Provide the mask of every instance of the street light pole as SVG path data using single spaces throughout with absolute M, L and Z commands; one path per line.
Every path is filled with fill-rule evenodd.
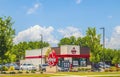
M 103 28 L 105 27 L 99 28 L 103 30 L 103 48 L 105 48 L 105 28 Z
M 105 48 L 105 28 L 103 27 L 104 28 L 99 28 L 103 30 L 103 48 Z
M 43 47 L 42 46 L 44 45 L 41 44 L 41 66 L 42 64 L 42 55 Z M 43 42 L 43 38 L 42 34 L 40 34 L 41 38 L 41 43 Z
M 105 45 L 105 28 L 103 27 L 101 28 L 99 28 L 103 30 L 103 51 L 104 51 Z M 103 53 L 103 69 L 104 67 L 104 52 Z

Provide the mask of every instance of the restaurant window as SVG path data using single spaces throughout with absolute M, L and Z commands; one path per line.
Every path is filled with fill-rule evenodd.
M 78 67 L 80 65 L 79 62 L 79 58 L 72 58 L 72 64 L 74 67 Z
M 62 67 L 63 65 L 64 58 L 59 58 L 58 62 L 58 66 Z
M 80 61 L 80 66 L 82 67 L 86 67 L 87 66 L 87 62 L 85 58 L 81 58 Z

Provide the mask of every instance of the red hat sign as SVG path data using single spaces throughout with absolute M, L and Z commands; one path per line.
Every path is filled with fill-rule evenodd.
M 51 66 L 55 66 L 58 62 L 58 58 L 55 51 L 53 49 L 52 52 L 49 54 L 48 59 L 48 64 Z
M 76 50 L 74 46 L 73 49 L 71 51 L 72 54 L 76 54 Z

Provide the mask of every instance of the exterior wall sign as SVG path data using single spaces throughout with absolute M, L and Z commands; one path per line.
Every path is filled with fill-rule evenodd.
M 59 53 L 62 55 L 66 55 L 64 54 L 71 55 L 80 55 L 80 47 L 76 45 L 64 45 L 60 47 L 61 52 Z
M 49 54 L 48 58 L 48 62 L 49 66 L 55 66 L 58 62 L 58 58 L 54 50 L 51 50 L 53 51 Z
M 72 54 L 76 54 L 76 50 L 74 46 L 73 49 L 71 51 Z

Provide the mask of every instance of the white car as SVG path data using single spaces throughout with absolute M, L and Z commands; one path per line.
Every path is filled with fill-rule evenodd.
M 23 70 L 36 70 L 36 68 L 33 64 L 27 63 L 23 63 L 25 64 L 21 64 L 20 69 Z
M 119 69 L 120 68 L 120 64 L 118 64 Z

